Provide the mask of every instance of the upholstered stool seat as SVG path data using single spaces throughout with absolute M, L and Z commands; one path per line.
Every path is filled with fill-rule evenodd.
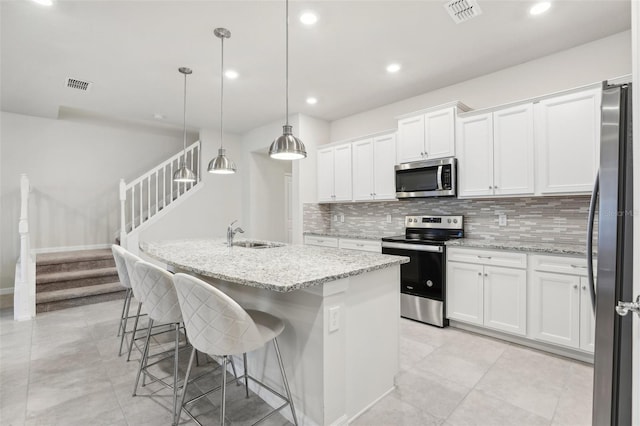
M 226 366 L 231 356 L 242 354 L 244 359 L 244 374 L 235 380 L 244 379 L 246 396 L 248 396 L 248 383 L 249 379 L 285 401 L 282 405 L 260 419 L 257 423 L 267 418 L 274 412 L 289 405 L 294 422 L 297 426 L 296 414 L 277 341 L 285 326 L 282 320 L 268 313 L 255 310 L 245 310 L 230 297 L 211 285 L 190 275 L 178 273 L 173 277 L 186 330 L 193 348 L 185 378 L 180 405 L 174 419 L 176 425 L 182 409 L 197 423 L 200 424 L 187 408 L 188 404 L 202 397 L 202 395 L 185 402 L 189 378 L 195 356 L 196 350 L 210 355 L 222 357 L 222 385 L 203 394 L 205 395 L 221 389 L 221 403 L 220 424 L 225 425 Z M 286 396 L 265 385 L 247 373 L 246 353 L 260 348 L 270 341 L 274 344 Z

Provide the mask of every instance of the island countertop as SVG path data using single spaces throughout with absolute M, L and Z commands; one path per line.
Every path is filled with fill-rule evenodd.
M 285 245 L 258 249 L 235 246 L 229 249 L 224 239 L 201 239 L 140 242 L 140 248 L 146 255 L 179 269 L 230 282 L 282 292 L 286 292 L 311 287 L 339 279 L 409 262 L 409 258 L 368 252 L 301 245 Z

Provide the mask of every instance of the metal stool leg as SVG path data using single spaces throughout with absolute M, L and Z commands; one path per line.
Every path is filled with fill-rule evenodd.
M 174 369 L 173 392 L 173 413 L 172 413 L 175 419 L 175 414 L 177 410 L 178 388 L 178 375 L 179 353 L 179 336 L 180 324 L 176 322 L 175 327 L 175 339 L 174 362 Z
M 173 426 L 177 425 L 183 408 L 190 376 L 193 364 L 197 350 L 194 347 L 191 352 L 190 358 L 187 369 L 184 381 L 181 400 L 180 403 L 179 408 L 175 414 L 174 419 Z
M 118 356 L 122 356 L 122 350 L 124 341 L 126 334 L 128 318 L 129 316 L 130 304 L 132 293 L 132 289 L 127 289 L 126 295 L 125 297 L 125 301 L 123 305 L 123 311 L 121 321 L 120 336 L 121 338 Z
M 281 372 L 287 396 L 291 410 L 294 422 L 294 425 L 298 426 L 298 423 L 296 415 L 293 401 L 290 390 L 283 363 L 276 337 L 273 341 L 276 352 L 277 357 Z
M 125 310 L 127 303 L 129 295 L 130 290 L 132 289 L 127 289 L 126 292 L 120 319 L 118 333 L 117 332 L 117 337 L 119 337 L 122 331 L 123 327 L 123 325 Z
M 247 356 L 246 352 L 244 353 L 243 353 L 244 373 L 245 388 L 245 392 L 246 398 L 249 398 L 248 379 L 248 369 Z
M 226 379 L 227 359 L 227 355 L 223 356 L 222 373 L 222 387 L 221 396 L 222 400 L 221 411 L 221 417 L 220 424 L 223 426 L 225 425 L 225 413 Z
M 133 392 L 132 396 L 136 396 L 136 393 L 143 368 L 145 368 L 149 350 L 149 344 L 151 335 L 153 320 L 149 318 L 149 325 L 144 348 L 143 353 L 141 358 Z
M 135 341 L 138 322 L 142 306 L 142 302 L 139 302 L 135 320 L 134 322 L 134 326 L 131 339 L 129 343 L 127 361 L 129 361 L 134 341 Z

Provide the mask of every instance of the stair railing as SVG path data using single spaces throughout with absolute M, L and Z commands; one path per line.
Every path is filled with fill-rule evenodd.
M 171 204 L 175 202 L 195 187 L 201 185 L 200 161 L 201 143 L 197 141 L 186 148 L 186 153 L 182 151 L 156 166 L 127 184 L 122 178 L 119 185 L 120 211 L 120 245 L 127 247 L 127 241 L 131 234 L 144 228 L 155 217 Z M 198 175 L 198 180 L 194 183 L 179 183 L 173 182 L 173 173 L 179 166 L 186 154 L 186 164 Z
M 21 203 L 20 216 L 18 224 L 18 230 L 20 237 L 20 256 L 16 266 L 15 282 L 14 287 L 14 320 L 20 321 L 34 318 L 36 309 L 35 284 L 35 260 L 32 254 L 30 245 L 29 222 L 28 218 L 29 214 L 29 194 L 31 191 L 29 180 L 26 174 L 20 175 L 20 185 Z

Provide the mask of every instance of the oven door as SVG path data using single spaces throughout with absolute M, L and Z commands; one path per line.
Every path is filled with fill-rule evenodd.
M 442 246 L 418 244 L 409 244 L 382 241 L 382 253 L 386 254 L 404 256 L 411 258 L 410 262 L 401 265 L 401 293 L 428 298 L 440 301 L 444 301 L 444 251 Z

